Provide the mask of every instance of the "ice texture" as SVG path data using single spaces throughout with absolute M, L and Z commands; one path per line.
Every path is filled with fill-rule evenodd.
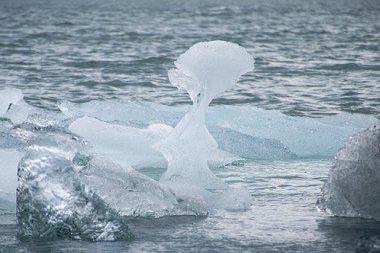
M 13 88 L 6 88 L 0 90 L 0 117 L 3 117 L 8 110 L 11 105 L 18 102 L 19 101 L 23 98 L 22 92 L 20 90 Z
M 354 134 L 380 121 L 369 115 L 342 113 L 337 115 L 325 116 L 321 118 L 312 118 L 288 116 L 278 111 L 262 109 L 247 105 L 216 105 L 208 108 L 206 119 L 206 125 L 216 140 L 220 149 L 227 151 L 244 158 L 265 159 L 277 159 L 276 157 L 288 159 L 294 157 L 293 154 L 300 158 L 333 158 L 341 146 Z M 92 101 L 78 105 L 66 102 L 60 103 L 60 108 L 73 117 L 91 116 L 107 122 L 142 128 L 147 127 L 151 124 L 166 124 L 174 127 L 191 107 L 182 105 L 174 106 L 168 106 L 151 103 L 122 102 L 114 101 Z M 252 137 L 242 142 L 242 145 L 235 145 L 234 150 L 222 140 L 232 139 L 235 134 L 240 134 L 239 140 L 245 137 Z M 268 152 L 262 152 L 258 149 L 251 149 L 247 154 L 246 145 L 258 145 L 261 139 L 261 146 Z M 291 152 L 290 156 L 280 154 L 287 154 L 286 150 L 279 150 L 277 143 Z M 220 128 L 229 129 L 234 131 L 220 131 Z
M 95 193 L 82 183 L 70 160 L 54 152 L 35 150 L 31 150 L 27 154 L 20 163 L 18 169 L 18 177 L 19 183 L 17 191 L 17 206 L 18 238 L 22 240 L 43 240 L 66 239 L 77 239 L 93 241 L 104 241 L 127 240 L 131 239 L 132 235 L 124 218 Z
M 183 199 L 179 200 L 173 192 L 163 185 L 156 181 L 138 172 L 131 167 L 125 168 L 114 162 L 103 157 L 95 157 L 79 172 L 84 183 L 105 200 L 109 206 L 118 211 L 120 215 L 131 217 L 150 217 L 157 218 L 165 216 L 188 215 L 204 216 L 208 214 L 208 209 L 204 206 L 202 202 L 197 203 L 193 198 Z
M 256 137 L 236 131 L 230 128 L 218 127 L 214 127 L 209 130 L 214 137 L 217 142 L 220 149 L 224 150 L 243 158 L 257 159 L 281 160 L 286 159 L 295 159 L 297 156 L 288 148 L 278 140 L 273 139 Z
M 90 142 L 93 147 L 93 152 L 110 158 L 118 161 L 125 166 L 132 166 L 147 167 L 151 166 L 158 167 L 165 167 L 166 163 L 161 154 L 152 148 L 153 144 L 161 139 L 169 133 L 173 129 L 169 126 L 161 124 L 152 125 L 147 128 L 143 129 L 107 123 L 90 117 L 84 117 L 76 120 L 69 126 L 70 131 L 83 137 Z
M 145 128 L 140 128 L 104 122 L 92 117 L 85 116 L 75 120 L 69 127 L 70 131 L 83 137 L 92 145 L 92 153 L 105 156 L 120 163 L 124 166 L 132 166 L 136 168 L 149 167 L 162 168 L 167 166 L 167 162 L 162 154 L 152 148 L 153 144 L 158 142 L 166 137 L 174 129 L 170 126 L 165 124 L 152 124 Z M 215 150 L 209 160 L 214 164 L 227 164 L 240 158 L 220 150 Z
M 17 177 L 17 166 L 22 156 L 22 153 L 16 150 L 12 149 L 0 149 L 0 170 L 1 174 L 0 179 L 0 199 L 8 201 L 15 204 L 16 199 Z
M 329 173 L 329 177 L 322 190 L 322 195 L 317 202 L 317 206 L 322 210 L 334 215 L 355 217 L 372 218 L 380 220 L 380 125 L 379 123 L 355 135 L 341 148 L 337 154 L 332 167 Z
M 169 78 L 171 83 L 178 88 L 186 90 L 193 102 L 192 108 L 180 121 L 167 137 L 157 143 L 153 147 L 162 153 L 168 162 L 167 169 L 159 181 L 166 184 L 176 192 L 180 192 L 184 197 L 199 195 L 203 200 L 215 202 L 225 197 L 230 191 L 229 187 L 212 173 L 208 166 L 208 161 L 218 149 L 218 144 L 208 131 L 205 122 L 206 112 L 209 104 L 215 97 L 236 84 L 240 76 L 253 69 L 254 61 L 245 49 L 235 44 L 221 41 L 200 42 L 193 46 L 178 58 L 175 64 L 175 68 L 169 71 Z M 237 200 L 236 206 L 245 206 L 239 202 L 245 202 L 247 198 L 240 198 L 236 195 Z M 212 191 L 221 191 L 222 197 L 216 196 Z M 224 203 L 229 201 L 219 201 Z

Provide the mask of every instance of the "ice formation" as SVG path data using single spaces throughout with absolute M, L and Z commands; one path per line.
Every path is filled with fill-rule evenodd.
M 113 209 L 101 198 L 82 183 L 70 161 L 54 152 L 44 151 L 30 151 L 21 161 L 18 168 L 18 173 L 19 185 L 17 191 L 17 208 L 18 238 L 22 240 L 43 240 L 66 239 L 77 239 L 93 241 L 104 241 L 127 240 L 133 238 L 125 219 Z
M 240 76 L 252 70 L 254 63 L 253 58 L 249 55 L 245 49 L 235 44 L 221 41 L 200 42 L 193 46 L 187 51 L 179 57 L 175 63 L 176 68 L 169 71 L 169 78 L 172 84 L 180 89 L 186 90 L 193 102 L 193 106 L 166 138 L 154 145 L 154 148 L 162 153 L 168 162 L 167 170 L 159 181 L 168 185 L 177 192 L 182 192 L 185 196 L 188 191 L 192 194 L 198 194 L 202 196 L 212 195 L 212 190 L 220 190 L 229 191 L 228 187 L 212 173 L 208 166 L 208 162 L 218 148 L 218 145 L 207 129 L 205 122 L 206 112 L 209 104 L 215 97 L 236 84 Z M 221 198 L 227 196 L 222 193 Z M 208 201 L 213 199 L 205 197 Z M 248 196 L 248 193 L 240 195 Z M 244 197 L 242 201 L 247 200 Z
M 152 146 L 166 137 L 173 129 L 171 126 L 163 124 L 152 124 L 145 128 L 139 128 L 104 122 L 92 117 L 85 116 L 75 120 L 69 127 L 70 131 L 81 136 L 90 142 L 92 146 L 92 153 L 108 157 L 127 167 L 132 166 L 136 168 L 152 167 L 157 168 L 163 168 L 167 166 L 167 162 L 162 154 L 155 150 Z M 223 165 L 239 159 L 239 157 L 218 149 L 216 149 L 210 158 L 210 162 L 214 165 Z
M 161 154 L 152 148 L 152 145 L 166 136 L 172 129 L 171 127 L 163 124 L 157 124 L 151 125 L 147 128 L 143 129 L 107 123 L 90 117 L 85 116 L 74 121 L 69 127 L 70 131 L 83 137 L 90 142 L 93 147 L 93 152 L 110 158 L 119 162 L 125 166 L 148 167 L 165 167 L 166 163 Z
M 333 157 L 342 145 L 355 133 L 376 123 L 378 119 L 368 115 L 351 114 L 345 113 L 318 118 L 297 117 L 285 115 L 278 111 L 261 109 L 246 105 L 219 105 L 209 107 L 206 118 L 206 126 L 217 141 L 219 148 L 244 158 L 263 159 L 292 158 L 294 153 L 298 158 Z M 68 115 L 76 117 L 90 116 L 107 122 L 134 127 L 145 128 L 152 124 L 165 124 L 174 127 L 191 107 L 187 106 L 168 106 L 151 103 L 144 103 L 109 101 L 92 101 L 78 105 L 65 102 L 60 104 L 60 108 Z M 250 137 L 249 140 L 244 140 L 241 144 L 236 144 L 234 148 L 228 146 L 225 140 L 233 138 L 239 133 L 238 140 L 242 140 L 246 137 Z M 246 145 L 259 146 L 268 152 L 262 152 L 258 149 L 252 149 L 246 153 Z M 286 155 L 287 150 L 291 152 L 290 156 Z M 221 127 L 227 131 L 220 131 Z M 281 150 L 280 145 L 286 149 Z
M 322 190 L 322 195 L 317 203 L 318 207 L 323 210 L 334 215 L 369 218 L 380 220 L 380 125 L 379 123 L 353 136 L 337 154 L 333 166 L 330 170 L 328 180 L 325 184 Z
M 131 167 L 125 168 L 114 162 L 103 157 L 93 157 L 83 169 L 81 169 L 79 174 L 85 184 L 106 201 L 108 205 L 118 211 L 119 214 L 130 217 L 152 217 L 156 218 L 165 216 L 184 215 L 189 215 L 204 216 L 208 214 L 208 210 L 202 202 L 197 203 L 195 199 L 190 198 L 186 199 L 178 199 L 175 194 L 166 187 L 155 180 L 138 172 Z
M 230 128 L 218 127 L 214 127 L 209 130 L 214 137 L 217 142 L 220 149 L 224 150 L 243 158 L 254 159 L 282 160 L 285 159 L 295 159 L 297 156 L 287 147 L 279 141 L 274 139 L 256 137 L 246 134 L 237 131 Z

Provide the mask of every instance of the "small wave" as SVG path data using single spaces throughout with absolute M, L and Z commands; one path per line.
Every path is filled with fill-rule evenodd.
M 86 87 L 103 86 L 122 87 L 127 86 L 146 87 L 155 87 L 155 85 L 153 83 L 149 82 L 143 82 L 145 81 L 139 82 L 132 82 L 119 80 L 115 80 L 104 82 L 100 82 L 88 80 L 89 81 L 84 81 L 77 83 L 77 85 L 86 86 Z
M 338 64 L 322 65 L 316 68 L 321 70 L 338 71 L 361 71 L 365 70 L 376 71 L 380 71 L 380 65 L 365 65 L 353 63 L 346 63 L 342 64 Z

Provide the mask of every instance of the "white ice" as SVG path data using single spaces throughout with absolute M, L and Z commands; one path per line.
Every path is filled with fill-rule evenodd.
M 14 104 L 22 100 L 23 96 L 22 92 L 19 89 L 11 88 L 0 89 L 0 117 L 3 117 L 9 108 L 11 104 Z
M 167 170 L 161 178 L 162 182 L 178 180 L 178 177 L 192 184 L 209 189 L 225 188 L 225 186 L 211 171 L 208 167 L 208 161 L 218 147 L 216 141 L 210 134 L 206 126 L 205 121 L 206 112 L 209 104 L 215 97 L 236 84 L 240 76 L 252 70 L 254 65 L 253 57 L 248 54 L 246 50 L 236 44 L 221 41 L 200 42 L 193 46 L 178 58 L 175 64 L 176 68 L 169 70 L 168 75 L 171 83 L 180 89 L 186 90 L 193 102 L 193 106 L 166 138 L 154 145 L 154 148 L 162 153 L 168 162 Z
M 207 203 L 218 208 L 226 208 L 225 203 L 234 203 L 233 207 L 228 206 L 228 209 L 248 208 L 249 196 L 247 191 L 239 190 L 245 194 L 235 194 L 236 201 L 230 201 L 231 190 L 225 183 L 215 176 L 208 166 L 208 162 L 218 148 L 218 144 L 209 132 L 205 122 L 206 112 L 210 103 L 215 97 L 236 84 L 240 76 L 252 70 L 254 65 L 253 57 L 249 55 L 245 49 L 236 44 L 221 41 L 199 42 L 181 55 L 175 63 L 176 68 L 169 71 L 169 78 L 171 83 L 180 89 L 186 90 L 193 102 L 193 106 L 166 138 L 155 144 L 154 148 L 162 153 L 168 162 L 167 169 L 159 180 L 173 189 L 177 194 L 179 193 L 187 198 L 191 196 L 198 196 Z
M 242 138 L 247 134 L 253 142 L 254 138 L 262 138 L 281 143 L 285 147 L 292 153 L 302 158 L 319 157 L 332 158 L 343 144 L 355 133 L 379 121 L 372 116 L 346 113 L 318 118 L 295 117 L 286 115 L 278 111 L 272 110 L 266 110 L 247 105 L 221 105 L 217 106 L 211 106 L 206 114 L 206 125 L 212 134 L 221 134 L 214 131 L 221 128 L 233 130 L 234 135 L 240 133 Z M 191 107 L 187 106 L 168 106 L 151 103 L 145 103 L 109 101 L 92 101 L 87 103 L 76 105 L 65 102 L 59 106 L 68 114 L 78 116 L 88 115 L 108 122 L 131 126 L 146 127 L 152 124 L 163 123 L 174 127 Z M 247 158 L 268 159 L 275 159 L 278 148 L 273 149 L 272 144 L 262 147 L 268 150 L 265 154 L 252 149 L 246 152 L 245 148 L 249 140 L 245 140 L 243 144 L 225 148 L 226 142 L 219 141 L 232 138 L 229 131 L 225 131 L 225 136 L 220 135 L 216 138 L 219 148 Z
M 22 156 L 22 153 L 16 150 L 10 149 L 0 149 L 0 199 L 6 200 L 14 204 L 16 199 L 17 177 L 17 166 Z

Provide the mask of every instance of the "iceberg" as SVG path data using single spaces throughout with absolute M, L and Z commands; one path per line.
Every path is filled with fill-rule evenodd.
M 90 188 L 102 198 L 109 206 L 118 211 L 122 216 L 133 217 L 150 217 L 157 218 L 167 216 L 189 215 L 202 216 L 206 216 L 209 212 L 202 202 L 197 203 L 195 199 L 191 198 L 184 199 L 180 199 L 168 188 L 153 179 L 138 172 L 131 167 L 125 168 L 114 162 L 104 157 L 93 157 L 83 169 L 79 173 L 83 183 Z
M 151 167 L 166 167 L 166 162 L 160 153 L 152 148 L 153 143 L 157 142 L 169 133 L 172 129 L 171 127 L 163 124 L 159 124 L 151 125 L 147 128 L 143 129 L 104 122 L 90 117 L 85 116 L 76 120 L 69 126 L 69 130 L 89 141 L 93 148 L 92 151 L 96 154 L 108 157 L 119 162 L 124 166 Z
M 140 128 L 105 122 L 92 117 L 84 116 L 71 123 L 69 127 L 70 131 L 82 137 L 90 143 L 92 147 L 92 152 L 97 155 L 105 156 L 127 167 L 131 166 L 135 168 L 143 168 L 148 167 L 159 168 L 163 168 L 167 166 L 167 162 L 162 154 L 153 148 L 153 144 L 162 140 L 174 129 L 171 126 L 163 124 L 152 124 L 145 128 Z M 213 154 L 210 158 L 210 162 L 215 165 L 223 165 L 242 158 L 221 150 L 214 150 Z
M 318 208 L 328 213 L 339 216 L 343 216 L 369 218 L 380 220 L 380 188 L 378 187 L 380 184 L 380 123 L 375 125 L 355 135 L 341 148 L 337 154 L 333 165 L 329 173 L 329 177 L 322 190 L 322 195 L 318 200 L 317 204 Z
M 220 149 L 224 150 L 243 158 L 258 160 L 275 160 L 294 159 L 298 156 L 295 154 L 287 147 L 279 141 L 274 139 L 255 137 L 251 135 L 241 133 L 230 128 L 218 127 L 214 127 L 209 130 L 214 137 Z
M 252 70 L 254 63 L 253 57 L 249 55 L 245 49 L 236 44 L 221 41 L 199 42 L 189 49 L 176 60 L 175 67 L 168 72 L 170 82 L 177 88 L 186 90 L 194 104 L 189 112 L 185 115 L 167 137 L 157 143 L 153 147 L 163 154 L 168 163 L 167 169 L 159 181 L 169 186 L 176 192 L 184 196 L 200 195 L 201 200 L 225 203 L 228 201 L 221 201 L 231 190 L 227 185 L 214 175 L 208 166 L 208 162 L 218 148 L 218 144 L 209 132 L 205 122 L 206 112 L 210 103 L 215 97 L 236 84 L 240 76 Z M 245 194 L 235 196 L 236 207 L 241 206 L 246 209 L 246 205 L 240 203 L 246 201 L 250 193 L 246 192 Z
M 342 113 L 337 115 L 325 116 L 321 118 L 312 118 L 288 116 L 278 111 L 262 109 L 247 105 L 215 105 L 209 107 L 206 113 L 206 126 L 217 142 L 220 149 L 244 158 L 253 159 L 285 159 L 292 158 L 294 154 L 299 158 L 333 158 L 341 146 L 354 134 L 380 121 L 369 115 Z M 175 127 L 181 119 L 191 107 L 185 105 L 169 106 L 146 102 L 145 103 L 112 101 L 92 101 L 81 104 L 74 104 L 67 102 L 63 102 L 58 106 L 69 116 L 75 118 L 87 116 L 110 123 L 140 128 L 146 128 L 152 124 L 163 124 Z M 247 136 L 250 140 L 245 140 L 241 146 L 236 144 L 233 149 L 227 146 L 225 140 L 234 138 L 239 133 L 239 140 Z M 259 152 L 259 150 L 252 150 L 247 153 L 246 145 L 259 145 L 267 152 Z M 279 149 L 279 145 L 287 149 L 292 153 L 289 158 L 284 149 Z
M 18 168 L 17 210 L 18 238 L 25 241 L 36 240 L 75 239 L 94 241 L 104 241 L 127 240 L 134 238 L 124 218 L 118 212 L 113 209 L 101 198 L 80 181 L 77 173 L 71 162 L 64 157 L 54 152 L 30 150 L 27 154 L 21 161 Z

